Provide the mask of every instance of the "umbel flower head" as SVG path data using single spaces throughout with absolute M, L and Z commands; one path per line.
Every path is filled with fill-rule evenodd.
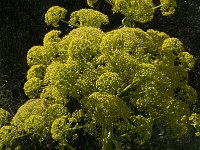
M 46 14 L 45 15 L 45 23 L 48 25 L 53 25 L 51 26 L 57 27 L 59 26 L 58 23 L 60 20 L 65 19 L 65 16 L 67 12 L 67 10 L 61 7 L 57 6 L 52 6 L 54 7 L 49 8 Z
M 12 120 L 11 124 L 12 124 L 16 126 L 20 126 L 18 127 L 23 128 L 24 124 L 25 121 L 32 115 L 41 115 L 41 116 L 43 115 L 45 111 L 51 103 L 51 102 L 47 101 L 49 100 L 43 99 L 32 99 L 30 100 L 25 103 L 20 107 L 15 115 Z
M 102 24 L 107 24 L 109 21 L 107 16 L 102 13 L 98 11 L 96 11 L 92 9 L 82 9 L 77 11 L 76 11 L 72 13 L 70 17 L 71 19 L 69 20 L 69 24 L 73 25 L 74 24 L 78 24 L 80 26 L 88 26 L 95 27 L 99 28 L 101 25 Z

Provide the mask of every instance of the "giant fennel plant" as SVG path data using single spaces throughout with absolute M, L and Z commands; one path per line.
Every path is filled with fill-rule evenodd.
M 43 45 L 33 47 L 28 51 L 27 58 L 27 62 L 30 68 L 27 73 L 27 81 L 24 86 L 24 90 L 26 94 L 30 99 L 20 107 L 12 119 L 9 113 L 1 108 L 0 113 L 0 149 L 23 149 L 23 145 L 18 141 L 23 141 L 23 138 L 28 137 L 38 142 L 51 141 L 47 145 L 51 144 L 55 146 L 59 149 L 76 149 L 77 143 L 84 136 L 90 136 L 99 143 L 98 145 L 104 150 L 121 149 L 120 144 L 126 141 L 133 141 L 139 144 L 143 144 L 149 140 L 153 132 L 153 125 L 156 123 L 163 124 L 165 132 L 176 138 L 180 138 L 188 132 L 188 128 L 191 124 L 198 128 L 196 135 L 200 135 L 200 118 L 198 114 L 192 112 L 190 108 L 196 103 L 197 99 L 196 91 L 192 87 L 188 85 L 188 73 L 194 66 L 195 60 L 191 54 L 185 51 L 183 44 L 179 39 L 171 37 L 165 33 L 150 29 L 146 31 L 137 28 L 123 27 L 105 33 L 100 28 L 102 24 L 108 23 L 108 17 L 100 12 L 90 9 L 82 9 L 71 14 L 71 18 L 67 23 L 76 28 L 61 38 L 61 31 L 53 30 L 46 34 L 44 38 Z M 136 13 L 131 11 L 140 10 L 133 19 L 143 22 L 151 18 L 151 15 L 145 15 L 146 11 L 150 12 L 154 11 L 153 2 L 144 0 L 145 3 L 137 0 L 133 1 L 123 0 L 105 0 L 113 5 L 115 9 L 126 15 L 131 15 Z M 45 21 L 48 25 L 52 25 L 58 28 L 59 21 L 67 22 L 64 19 L 67 10 L 58 6 L 53 6 L 47 12 L 45 16 Z M 164 14 L 172 12 L 175 4 L 174 0 L 161 0 L 161 9 Z M 126 11 L 127 7 L 138 6 L 136 10 Z M 95 1 L 87 1 L 92 5 Z M 142 19 L 137 17 L 145 17 Z
M 134 22 L 138 22 L 145 23 L 151 21 L 153 18 L 155 12 L 158 8 L 160 10 L 163 16 L 167 16 L 173 14 L 177 5 L 176 2 L 176 0 L 142 0 L 103 0 L 106 2 L 111 5 L 113 12 L 116 13 L 118 12 L 124 15 L 125 17 L 122 22 L 125 25 L 130 26 L 134 26 Z M 94 7 L 97 2 L 101 0 L 87 0 L 87 2 L 90 7 Z M 156 3 L 158 4 L 153 4 Z

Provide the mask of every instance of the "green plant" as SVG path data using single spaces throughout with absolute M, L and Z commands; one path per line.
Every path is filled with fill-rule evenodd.
M 29 96 L 30 100 L 20 107 L 10 123 L 10 126 L 3 126 L 0 130 L 7 133 L 9 127 L 9 134 L 16 133 L 15 140 L 19 137 L 29 136 L 35 140 L 42 142 L 48 139 L 49 135 L 57 143 L 58 149 L 74 149 L 77 145 L 77 140 L 84 135 L 90 135 L 98 141 L 103 150 L 121 149 L 121 144 L 124 141 L 133 141 L 138 144 L 143 144 L 150 139 L 153 131 L 153 124 L 159 123 L 166 127 L 164 130 L 175 138 L 181 137 L 187 133 L 192 119 L 195 125 L 198 121 L 197 116 L 191 115 L 191 106 L 195 104 L 197 99 L 196 91 L 188 85 L 188 72 L 193 68 L 195 60 L 192 55 L 184 51 L 183 42 L 164 33 L 150 29 L 146 31 L 136 28 L 124 27 L 110 31 L 106 33 L 100 30 L 101 24 L 108 23 L 108 17 L 102 13 L 89 9 L 80 10 L 72 13 L 71 18 L 68 23 L 63 19 L 67 11 L 63 8 L 55 6 L 48 10 L 45 16 L 46 23 L 58 27 L 59 20 L 65 22 L 72 26 L 78 27 L 63 37 L 59 37 L 61 32 L 57 30 L 53 30 L 46 34 L 43 42 L 43 46 L 35 46 L 30 49 L 27 56 L 27 61 L 30 69 L 27 73 L 27 81 L 24 86 L 25 93 Z M 144 1 L 145 3 L 138 1 L 112 0 L 108 1 L 115 9 L 128 17 L 132 16 L 135 13 L 127 11 L 133 7 L 141 10 L 139 15 L 133 16 L 133 20 L 141 22 L 145 22 L 151 20 L 152 16 L 144 16 L 148 12 L 152 13 L 154 7 L 152 1 Z M 166 12 L 171 14 L 175 5 L 175 1 L 161 1 L 161 10 L 165 14 Z M 6 139 L 1 141 L 1 145 L 13 146 L 13 143 Z M 88 1 L 90 5 L 97 1 Z M 0 136 L 4 139 L 5 133 Z
M 127 26 L 131 26 L 134 24 L 130 24 L 131 21 L 135 22 L 139 22 L 144 23 L 152 20 L 154 16 L 155 11 L 159 8 L 163 16 L 167 16 L 173 14 L 175 11 L 176 5 L 176 0 L 159 0 L 160 5 L 155 5 L 153 1 L 154 0 L 105 0 L 105 2 L 109 3 L 112 7 L 113 12 L 119 12 L 125 16 L 124 21 L 123 19 L 122 23 Z M 99 0 L 87 0 L 88 5 L 92 7 L 94 7 L 95 3 L 99 2 L 97 1 Z

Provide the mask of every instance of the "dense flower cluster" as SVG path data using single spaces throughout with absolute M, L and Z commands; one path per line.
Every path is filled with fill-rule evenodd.
M 70 18 L 72 19 L 69 20 L 69 24 L 73 25 L 76 24 L 79 26 L 90 26 L 99 28 L 101 25 L 102 24 L 107 24 L 109 21 L 107 16 L 102 13 L 98 11 L 96 11 L 92 9 L 82 9 L 77 11 L 76 11 L 72 13 Z
M 58 27 L 59 26 L 58 23 L 60 20 L 65 19 L 65 14 L 66 16 L 67 10 L 64 8 L 62 8 L 58 6 L 54 6 L 50 8 L 45 15 L 45 22 L 47 25 L 51 25 L 55 27 Z
M 20 107 L 8 126 L 2 118 L 3 126 L 0 130 L 0 146 L 8 146 L 12 145 L 8 139 L 16 140 L 18 136 L 29 135 L 33 138 L 43 142 L 49 135 L 53 140 L 59 142 L 60 148 L 69 147 L 75 141 L 82 132 L 92 135 L 101 141 L 103 148 L 109 147 L 117 138 L 126 140 L 133 138 L 136 143 L 143 144 L 151 138 L 153 126 L 154 122 L 162 124 L 166 127 L 166 132 L 175 137 L 180 137 L 187 133 L 190 119 L 196 124 L 199 116 L 193 114 L 190 118 L 190 107 L 197 101 L 197 95 L 195 90 L 188 85 L 188 72 L 193 68 L 195 60 L 192 55 L 185 51 L 181 41 L 162 32 L 156 31 L 151 29 L 146 32 L 138 28 L 134 28 L 124 27 L 105 33 L 98 28 L 100 24 L 89 23 L 90 18 L 95 21 L 94 12 L 90 10 L 93 14 L 89 17 L 85 18 L 78 13 L 84 10 L 72 14 L 79 15 L 80 27 L 71 31 L 71 32 L 63 37 L 59 37 L 61 31 L 53 30 L 46 34 L 44 38 L 43 46 L 35 46 L 30 49 L 27 56 L 27 61 L 30 67 L 27 73 L 27 81 L 24 86 L 25 93 L 31 99 Z M 114 1 L 121 10 L 128 9 L 122 5 L 130 1 Z M 150 1 L 146 1 L 139 10 L 148 10 Z M 133 1 L 130 6 L 136 6 L 139 1 Z M 9 137 L 4 137 L 6 133 Z
M 5 125 L 9 123 L 11 119 L 11 114 L 7 111 L 1 108 L 0 109 L 0 128 Z
M 155 11 L 158 8 L 160 8 L 160 12 L 161 10 L 163 16 L 165 16 L 173 14 L 175 10 L 176 4 L 176 0 L 160 0 L 160 5 L 156 6 L 153 2 L 153 0 L 104 0 L 112 6 L 114 12 L 119 12 L 124 15 L 130 20 L 143 23 L 151 21 L 153 19 Z M 95 6 L 93 5 L 99 0 L 87 0 L 88 5 L 91 7 Z

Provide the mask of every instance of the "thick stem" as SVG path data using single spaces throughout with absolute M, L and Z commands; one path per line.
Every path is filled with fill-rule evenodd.
M 103 133 L 103 143 L 102 150 L 113 150 L 113 141 L 112 143 L 113 137 L 113 127 L 111 126 L 112 127 L 107 128 L 109 127 L 103 127 L 102 131 Z
M 138 79 L 134 81 L 125 88 L 119 93 L 115 96 L 120 97 L 126 92 L 130 89 L 137 86 L 139 81 L 139 79 Z
M 75 150 L 67 141 L 66 146 L 66 148 L 69 150 Z

